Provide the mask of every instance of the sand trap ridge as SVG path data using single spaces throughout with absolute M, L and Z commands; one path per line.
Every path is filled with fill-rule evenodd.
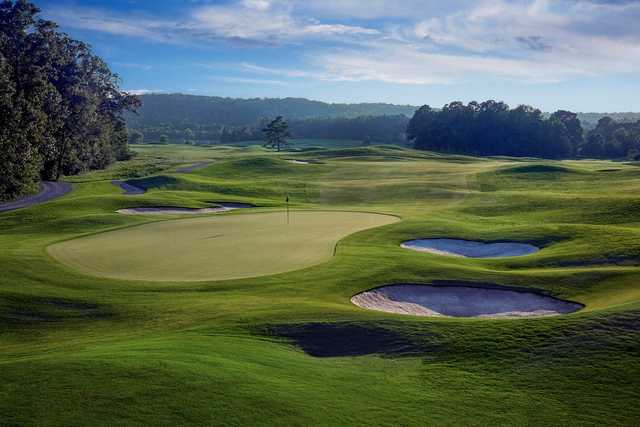
M 172 207 L 143 207 L 119 209 L 115 212 L 122 214 L 131 215 L 147 215 L 151 214 L 164 215 L 201 214 L 217 213 L 240 209 L 255 207 L 254 205 L 244 203 L 228 202 L 213 202 L 220 206 L 208 208 L 194 208 Z
M 522 256 L 538 252 L 539 248 L 530 244 L 511 242 L 488 243 L 477 241 L 472 241 L 457 239 L 420 239 L 402 242 L 401 247 L 408 249 L 442 255 L 456 256 L 472 258 L 492 258 Z
M 446 317 L 516 318 L 550 316 L 574 312 L 582 308 L 581 304 L 562 300 L 532 292 L 516 291 L 508 289 L 477 287 L 458 285 L 424 285 L 401 284 L 385 286 L 358 294 L 351 298 L 352 303 L 362 308 L 386 312 L 419 316 Z

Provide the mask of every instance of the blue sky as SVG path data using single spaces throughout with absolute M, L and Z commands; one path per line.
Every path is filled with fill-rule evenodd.
M 121 77 L 123 89 L 136 92 L 173 92 L 236 97 L 304 97 L 331 102 L 375 102 L 440 106 L 448 102 L 495 99 L 514 105 L 525 103 L 550 111 L 561 108 L 577 111 L 640 111 L 640 0 L 223 0 L 35 0 L 45 17 L 58 22 L 63 30 L 74 37 L 89 42 Z

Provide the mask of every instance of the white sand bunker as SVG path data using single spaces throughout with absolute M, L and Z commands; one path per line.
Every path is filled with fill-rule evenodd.
M 538 252 L 539 248 L 530 244 L 510 242 L 488 243 L 477 241 L 472 241 L 457 239 L 420 239 L 403 242 L 401 245 L 403 248 L 442 255 L 456 256 L 472 258 L 492 258 L 522 256 Z
M 311 163 L 312 162 L 302 160 L 292 159 L 285 159 L 286 161 L 294 164 L 307 165 Z
M 516 318 L 550 316 L 571 313 L 584 307 L 580 304 L 571 302 L 531 292 L 516 291 L 507 289 L 475 287 L 456 285 L 419 285 L 404 284 L 385 286 L 355 295 L 351 300 L 353 304 L 363 308 L 385 312 L 419 316 L 444 317 Z
M 228 202 L 215 202 L 219 206 L 207 208 L 192 208 L 170 207 L 143 207 L 119 209 L 115 212 L 122 214 L 131 215 L 172 215 L 195 214 L 204 214 L 225 212 L 233 210 L 255 207 L 254 205 L 244 203 Z

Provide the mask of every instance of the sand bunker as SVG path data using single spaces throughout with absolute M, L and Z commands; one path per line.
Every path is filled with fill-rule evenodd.
M 285 159 L 286 161 L 294 164 L 307 165 L 311 163 L 312 162 L 300 160 L 294 159 Z
M 214 202 L 219 206 L 208 208 L 193 208 L 171 207 L 143 207 L 119 209 L 115 212 L 122 214 L 131 215 L 171 215 L 194 214 L 204 214 L 225 212 L 233 210 L 255 207 L 254 205 L 244 203 L 228 202 Z
M 550 316 L 571 313 L 584 307 L 580 304 L 562 300 L 532 292 L 516 291 L 505 288 L 496 288 L 474 287 L 458 285 L 422 285 L 402 284 L 385 286 L 355 295 L 351 300 L 353 304 L 363 308 L 385 312 L 419 316 L 446 317 L 516 318 Z
M 456 239 L 420 239 L 402 242 L 401 247 L 408 249 L 436 254 L 472 258 L 492 258 L 522 256 L 538 252 L 539 248 L 533 245 L 523 243 L 505 242 L 489 243 Z
M 113 184 L 120 187 L 124 192 L 123 194 L 128 195 L 135 195 L 144 194 L 146 191 L 146 189 L 135 186 L 124 181 L 118 180 L 113 180 L 112 183 Z

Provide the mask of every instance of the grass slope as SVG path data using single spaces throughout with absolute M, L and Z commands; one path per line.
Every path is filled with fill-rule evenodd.
M 640 409 L 640 170 L 635 165 L 607 162 L 553 162 L 447 156 L 381 147 L 279 154 L 257 149 L 172 147 L 137 147 L 141 155 L 109 170 L 76 177 L 74 191 L 60 199 L 19 211 L 0 214 L 0 373 L 0 423 L 10 425 L 512 425 L 639 425 Z M 160 205 L 200 207 L 212 201 L 235 200 L 258 204 L 265 212 L 281 210 L 287 193 L 296 209 L 365 211 L 399 215 L 402 221 L 347 236 L 338 245 L 336 255 L 323 264 L 273 276 L 206 282 L 134 281 L 86 276 L 50 258 L 45 248 L 60 241 L 146 223 L 160 219 L 115 214 L 117 208 Z M 519 320 L 433 319 L 394 315 L 359 309 L 348 302 L 352 294 L 393 282 L 427 283 L 436 280 L 462 280 L 533 288 L 587 305 L 583 311 L 555 318 Z M 544 247 L 539 253 L 516 259 L 481 260 L 445 257 L 403 250 L 399 243 L 419 236 L 530 242 Z M 147 194 L 125 197 L 109 180 L 124 173 L 130 178 L 151 174 Z M 178 165 L 206 160 L 216 163 L 190 174 L 172 173 Z M 320 159 L 323 164 L 295 165 L 283 161 L 288 158 Z M 529 164 L 533 171 L 508 171 Z

